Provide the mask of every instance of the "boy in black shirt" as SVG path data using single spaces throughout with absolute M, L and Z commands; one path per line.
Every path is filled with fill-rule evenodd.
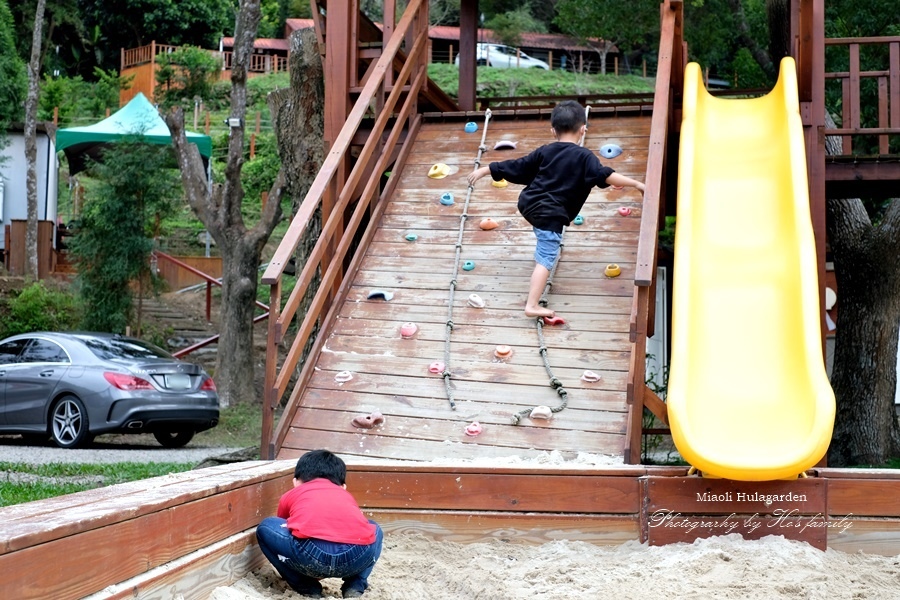
M 530 317 L 555 317 L 555 312 L 538 304 L 541 295 L 558 254 L 563 230 L 579 213 L 593 187 L 626 186 L 644 190 L 642 183 L 617 173 L 609 167 L 604 167 L 592 151 L 579 145 L 586 126 L 584 109 L 579 103 L 569 100 L 556 105 L 551 115 L 551 130 L 558 141 L 540 147 L 525 157 L 499 162 L 475 170 L 466 178 L 470 186 L 489 173 L 496 182 L 502 179 L 526 186 L 520 194 L 517 207 L 522 216 L 533 226 L 537 241 L 535 255 L 536 265 L 531 276 L 525 314 Z

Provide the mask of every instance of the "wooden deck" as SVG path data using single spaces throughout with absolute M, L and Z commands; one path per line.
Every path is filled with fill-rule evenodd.
M 424 123 L 374 237 L 330 330 L 309 385 L 300 392 L 300 405 L 277 457 L 293 458 L 312 448 L 326 447 L 343 455 L 422 460 L 532 455 L 549 450 L 624 456 L 627 415 L 626 384 L 630 357 L 629 320 L 634 290 L 633 275 L 641 212 L 641 195 L 635 190 L 594 190 L 583 210 L 584 225 L 569 227 L 549 303 L 568 325 L 544 329 L 552 369 L 569 393 L 569 406 L 548 422 L 525 419 L 519 427 L 512 424 L 511 415 L 530 406 L 560 404 L 542 365 L 534 322 L 522 313 L 533 261 L 534 237 L 529 225 L 515 211 L 520 185 L 498 190 L 482 179 L 471 197 L 462 243 L 461 260 L 474 260 L 475 270 L 453 272 L 456 242 L 466 194 L 465 176 L 473 169 L 482 133 L 465 133 L 461 121 Z M 625 175 L 641 179 L 646 171 L 650 118 L 643 116 L 592 116 L 585 144 L 596 152 L 605 142 L 621 145 L 624 154 L 604 162 Z M 535 119 L 491 119 L 482 163 L 522 156 L 553 139 L 547 114 Z M 450 282 L 457 279 L 452 319 L 451 351 L 449 363 L 457 408 L 451 411 L 442 376 L 429 373 L 429 364 L 443 360 Z M 371 430 L 357 430 L 350 419 L 376 410 L 385 414 L 385 423 Z M 440 161 L 454 170 L 442 181 L 427 178 L 428 168 Z M 513 357 L 502 363 L 492 356 L 498 343 L 513 347 Z M 413 339 L 400 339 L 399 327 L 410 320 L 420 327 Z M 485 429 L 477 438 L 465 436 L 465 426 L 476 419 Z M 609 262 L 622 266 L 621 277 L 606 279 L 602 271 Z M 470 293 L 478 293 L 488 305 L 482 310 L 465 305 Z M 493 145 L 501 139 L 518 141 L 517 150 L 493 151 Z M 486 216 L 501 223 L 497 230 L 483 232 L 477 225 Z M 375 288 L 394 293 L 392 301 L 366 299 Z M 585 369 L 603 376 L 597 384 L 579 380 Z M 354 375 L 350 382 L 335 383 L 334 376 L 345 369 Z M 438 199 L 445 191 L 454 194 L 455 204 L 444 207 Z M 617 209 L 623 205 L 633 208 L 630 217 L 618 216 Z M 417 233 L 417 241 L 405 241 L 408 232 Z

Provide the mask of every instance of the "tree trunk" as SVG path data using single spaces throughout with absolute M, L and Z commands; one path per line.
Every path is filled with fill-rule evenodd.
M 874 227 L 861 199 L 828 200 L 826 205 L 828 234 L 835 261 L 835 273 L 838 286 L 838 320 L 831 382 L 836 397 L 837 411 L 833 436 L 828 456 L 829 466 L 883 465 L 892 457 L 900 455 L 900 429 L 895 411 L 897 349 L 900 330 L 900 263 L 896 260 L 900 252 L 900 237 L 895 233 L 900 225 L 900 201 L 893 200 L 879 225 Z M 833 146 L 837 138 L 828 138 L 826 143 L 829 153 L 841 153 Z M 834 128 L 834 121 L 826 113 L 826 126 Z
M 28 66 L 28 90 L 25 105 L 25 129 L 24 133 L 26 168 L 27 217 L 25 245 L 27 261 L 25 267 L 25 276 L 35 280 L 39 279 L 38 262 L 38 218 L 37 173 L 36 123 L 39 94 L 41 49 L 43 21 L 45 8 L 45 0 L 38 0 L 36 9 L 31 54 Z
M 769 56 L 774 63 L 780 64 L 781 59 L 791 55 L 790 18 L 790 2 L 786 0 L 766 0 L 766 10 L 769 33 Z
M 260 0 L 241 0 L 236 22 L 230 117 L 239 120 L 240 126 L 230 128 L 230 134 L 224 184 L 208 187 L 205 170 L 197 146 L 187 143 L 184 128 L 184 114 L 180 108 L 166 115 L 188 202 L 215 240 L 222 254 L 223 268 L 220 330 L 215 377 L 222 407 L 226 407 L 240 401 L 260 401 L 263 390 L 255 382 L 256 355 L 253 340 L 253 323 L 261 251 L 281 216 L 281 200 L 284 177 L 280 171 L 269 193 L 269 198 L 257 224 L 248 230 L 240 211 L 244 194 L 240 179 L 243 160 L 244 130 L 247 96 L 246 89 L 247 71 L 260 16 Z

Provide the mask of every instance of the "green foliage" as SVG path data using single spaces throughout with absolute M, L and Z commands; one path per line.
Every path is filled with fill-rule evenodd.
M 192 46 L 184 46 L 169 54 L 162 54 L 157 57 L 158 68 L 155 76 L 158 86 L 156 99 L 164 108 L 183 103 L 192 104 L 196 98 L 205 101 L 212 96 L 213 86 L 217 82 L 222 65 L 220 60 L 208 51 Z
M 738 50 L 733 62 L 734 76 L 736 83 L 735 87 L 744 89 L 765 88 L 770 86 L 770 79 L 745 47 Z
M 245 201 L 258 201 L 262 193 L 269 191 L 274 182 L 281 165 L 277 152 L 277 144 L 274 134 L 262 134 L 256 137 L 256 151 L 255 158 L 244 163 L 242 170 L 242 183 L 245 193 Z
M 547 26 L 533 17 L 530 7 L 527 4 L 495 16 L 485 23 L 485 27 L 491 29 L 502 44 L 515 47 L 520 46 L 521 33 L 530 32 L 547 33 Z
M 620 51 L 625 51 L 646 41 L 646 37 L 658 37 L 659 26 L 659 2 L 655 0 L 633 0 L 629 2 L 618 0 L 560 0 L 557 4 L 557 15 L 553 22 L 564 32 L 582 40 L 598 38 L 620 46 Z
M 14 297 L 6 301 L 7 317 L 0 324 L 0 338 L 35 331 L 67 331 L 75 328 L 80 320 L 80 308 L 74 296 L 67 292 L 48 289 L 43 282 L 39 281 L 24 288 Z
M 15 48 L 13 22 L 7 0 L 0 0 L 0 126 L 0 135 L 5 134 L 5 124 L 12 121 L 21 119 L 23 112 L 23 105 L 26 93 L 27 83 L 25 64 L 18 55 Z
M 79 0 L 82 25 L 85 31 L 90 32 L 97 28 L 99 34 L 93 48 L 98 66 L 109 69 L 118 67 L 121 48 L 130 48 L 155 41 L 159 43 L 179 46 L 192 45 L 207 48 L 217 48 L 221 36 L 232 34 L 235 21 L 235 2 L 231 0 L 122 0 L 113 3 L 106 0 Z
M 96 193 L 86 200 L 78 232 L 71 241 L 71 250 L 77 262 L 81 296 L 84 302 L 84 328 L 123 334 L 133 311 L 131 281 L 147 273 L 155 224 L 174 211 L 178 179 L 171 160 L 171 148 L 149 144 L 134 136 L 111 145 L 103 154 L 103 162 L 93 164 L 91 171 L 98 180 Z
M 8 481 L 0 482 L 0 506 L 7 506 L 54 497 L 109 485 L 168 475 L 172 473 L 188 471 L 194 466 L 188 463 L 144 463 L 78 464 L 56 463 L 37 465 L 21 463 L 0 462 L 0 471 L 7 473 L 21 473 L 35 475 L 42 479 L 27 482 L 15 483 Z
M 107 110 L 116 110 L 119 105 L 119 91 L 130 87 L 134 76 L 122 77 L 115 71 L 105 71 L 99 68 L 94 68 L 95 82 L 85 82 L 81 76 L 52 78 L 46 75 L 41 85 L 38 112 L 38 120 L 52 120 L 54 108 L 58 108 L 57 121 L 62 128 L 73 124 L 73 119 L 96 119 L 104 117 Z
M 636 76 L 622 76 L 578 74 L 561 70 L 547 71 L 540 69 L 504 69 L 488 67 L 477 67 L 478 97 L 497 97 L 510 96 L 510 88 L 515 88 L 516 95 L 557 95 L 643 93 L 653 91 L 653 82 Z M 428 69 L 429 76 L 445 91 L 455 97 L 458 92 L 458 69 L 455 65 L 441 64 L 429 64 Z

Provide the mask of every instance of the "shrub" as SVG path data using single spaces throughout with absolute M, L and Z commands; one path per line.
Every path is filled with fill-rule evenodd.
M 74 329 L 81 319 L 80 308 L 74 296 L 66 292 L 50 290 L 41 282 L 36 282 L 23 289 L 13 298 L 7 301 L 8 318 L 2 324 L 2 337 L 41 330 L 54 331 L 64 331 Z

